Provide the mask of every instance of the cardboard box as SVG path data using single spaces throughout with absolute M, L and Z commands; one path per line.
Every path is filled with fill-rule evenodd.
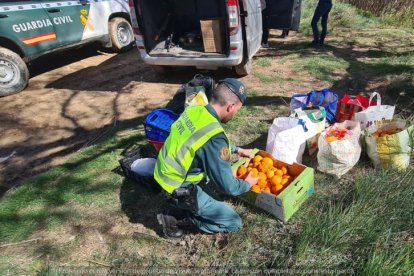
M 238 196 L 243 200 L 271 214 L 283 222 L 287 222 L 299 208 L 314 192 L 314 169 L 297 163 L 290 165 L 273 158 L 272 155 L 264 151 L 255 151 L 264 157 L 268 157 L 274 160 L 274 161 L 278 167 L 284 166 L 288 169 L 288 173 L 296 178 L 279 194 L 276 196 L 270 193 L 264 192 L 258 193 L 250 192 Z M 241 160 L 233 165 L 233 169 L 237 169 L 242 164 L 249 161 L 249 159 L 245 158 Z
M 215 19 L 213 20 L 200 20 L 201 30 L 203 39 L 204 49 L 205 52 L 220 53 L 222 52 L 222 39 L 223 35 L 222 28 L 222 20 L 220 19 Z

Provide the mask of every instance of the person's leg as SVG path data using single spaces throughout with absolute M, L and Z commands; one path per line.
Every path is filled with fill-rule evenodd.
M 319 34 L 318 25 L 317 27 L 318 22 L 322 16 L 322 8 L 321 4 L 318 4 L 316 8 L 312 19 L 311 24 L 312 29 L 314 38 L 312 42 L 313 45 L 317 45 L 319 41 Z
M 217 201 L 207 194 L 199 187 L 197 196 L 199 205 L 199 209 L 197 213 L 192 215 L 192 221 L 198 228 L 204 232 L 209 233 L 232 232 L 240 230 L 242 226 L 242 221 L 239 215 L 226 203 L 221 201 Z
M 319 42 L 320 45 L 323 45 L 324 43 L 325 38 L 327 33 L 327 27 L 328 17 L 332 7 L 332 4 L 328 4 L 330 5 L 327 5 L 322 16 L 321 24 L 322 26 L 322 30 Z
M 268 19 L 266 14 L 266 10 L 265 10 L 263 11 L 262 12 L 262 42 L 260 43 L 267 45 L 268 43 L 269 32 L 268 25 Z

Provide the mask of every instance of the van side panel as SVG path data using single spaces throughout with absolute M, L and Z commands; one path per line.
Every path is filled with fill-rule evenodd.
M 243 0 L 242 5 L 243 11 L 241 12 L 244 17 L 245 28 L 246 32 L 247 54 L 249 59 L 251 59 L 261 47 L 262 27 L 262 20 L 261 7 L 260 0 Z

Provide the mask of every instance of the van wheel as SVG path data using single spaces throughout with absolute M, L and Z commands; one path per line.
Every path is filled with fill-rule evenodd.
M 252 63 L 251 59 L 247 59 L 249 60 L 244 61 L 240 64 L 234 67 L 234 70 L 237 76 L 242 77 L 249 75 L 252 71 Z
M 112 44 L 112 47 L 115 51 L 120 52 L 125 51 L 131 48 L 132 44 L 134 41 L 134 36 L 132 28 L 130 24 L 126 19 L 119 17 L 115 17 L 109 21 L 109 33 Z
M 29 72 L 26 64 L 19 55 L 5 48 L 0 47 L 0 97 L 9 95 L 17 93 L 23 90 L 27 86 L 29 78 Z

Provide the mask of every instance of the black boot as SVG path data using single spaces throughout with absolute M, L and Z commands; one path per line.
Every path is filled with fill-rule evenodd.
M 183 230 L 179 229 L 178 225 L 177 224 L 178 222 L 176 218 L 170 215 L 166 214 L 157 214 L 157 219 L 160 225 L 162 226 L 165 237 L 171 239 L 178 239 L 182 238 L 184 234 Z

